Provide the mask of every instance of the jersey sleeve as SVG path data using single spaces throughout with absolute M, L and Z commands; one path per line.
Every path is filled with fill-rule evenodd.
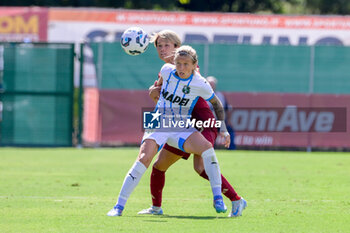
M 201 87 L 201 91 L 200 96 L 207 101 L 211 100 L 214 96 L 215 95 L 213 90 L 209 83 L 203 78 L 201 81 L 202 83 Z
M 167 79 L 174 68 L 174 65 L 167 63 L 163 65 L 159 73 L 159 77 L 160 75 L 163 79 Z

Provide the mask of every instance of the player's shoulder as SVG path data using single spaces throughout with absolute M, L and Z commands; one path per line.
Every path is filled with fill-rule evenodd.
M 175 69 L 175 65 L 168 63 L 167 63 L 163 65 L 160 71 L 161 73 L 170 72 L 174 70 Z
M 199 72 L 195 72 L 194 77 L 195 80 L 199 83 L 205 85 L 209 84 L 206 79 L 202 76 L 201 75 Z

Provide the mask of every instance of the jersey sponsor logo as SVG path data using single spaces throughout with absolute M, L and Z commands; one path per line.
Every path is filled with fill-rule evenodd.
M 163 89 L 162 94 L 163 98 L 166 100 L 171 102 L 175 104 L 175 103 L 181 106 L 187 106 L 187 103 L 188 105 L 190 99 L 186 98 L 183 98 L 179 96 L 173 94 L 169 94 L 169 92 L 164 90 Z

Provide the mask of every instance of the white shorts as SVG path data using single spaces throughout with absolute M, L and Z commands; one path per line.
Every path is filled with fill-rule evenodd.
M 158 145 L 160 149 L 165 143 L 166 143 L 173 147 L 177 148 L 185 152 L 183 147 L 184 143 L 190 135 L 196 131 L 198 131 L 194 128 L 191 128 L 177 132 L 168 132 L 150 131 L 146 131 L 142 139 L 142 143 L 147 139 L 153 139 Z

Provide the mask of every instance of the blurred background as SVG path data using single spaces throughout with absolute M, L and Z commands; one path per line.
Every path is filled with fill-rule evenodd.
M 253 149 L 259 148 L 264 149 L 348 150 L 350 146 L 349 122 L 350 92 L 350 18 L 350 1 L 305 0 L 227 1 L 172 0 L 154 1 L 95 1 L 91 0 L 73 1 L 12 1 L 3 0 L 0 4 L 0 146 L 130 146 L 139 145 L 142 135 L 142 108 L 155 106 L 148 96 L 147 89 L 156 79 L 162 64 L 153 45 L 143 54 L 135 57 L 127 55 L 120 46 L 120 38 L 124 30 L 132 26 L 141 27 L 150 34 L 165 29 L 170 29 L 178 33 L 184 44 L 189 44 L 197 50 L 201 74 L 205 77 L 216 76 L 216 90 L 222 92 L 227 102 L 227 122 L 233 129 L 234 148 Z

